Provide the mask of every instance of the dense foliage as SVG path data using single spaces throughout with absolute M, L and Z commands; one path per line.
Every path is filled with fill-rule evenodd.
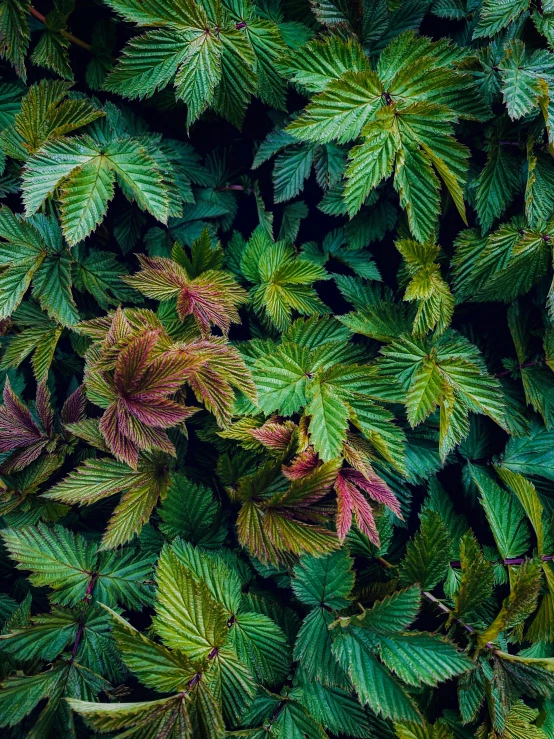
M 554 290 L 551 286 L 554 230 L 554 0 L 89 0 L 74 8 L 73 0 L 0 0 L 0 169 L 0 568 L 0 728 L 6 739 L 109 736 L 142 739 L 323 739 L 333 737 L 404 739 L 554 739 Z

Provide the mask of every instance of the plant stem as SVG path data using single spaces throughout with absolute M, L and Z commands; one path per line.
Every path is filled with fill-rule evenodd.
M 515 558 L 508 558 L 501 561 L 506 566 L 515 566 L 523 564 L 527 558 L 525 557 L 519 557 Z M 545 562 L 554 560 L 554 554 L 544 555 L 540 559 Z M 450 566 L 457 569 L 461 567 L 460 561 L 450 561 Z
M 545 358 L 529 362 L 523 364 L 518 366 L 519 370 L 530 367 L 544 364 L 546 360 Z M 494 378 L 499 378 L 510 375 L 513 370 L 506 370 L 496 374 Z
M 72 652 L 72 660 L 75 659 L 82 636 L 84 629 L 83 623 L 79 625 L 76 635 Z M 90 602 L 97 577 L 96 574 L 92 574 L 91 579 L 87 587 L 83 601 L 87 604 Z
M 76 37 L 72 34 L 64 30 L 60 30 L 61 35 L 76 45 L 80 46 L 88 51 L 92 51 L 92 46 L 86 42 Z M 38 11 L 32 6 L 30 6 L 30 13 L 41 22 L 46 25 L 46 17 Z
M 446 615 L 450 617 L 452 616 L 452 610 L 444 603 L 428 591 L 422 591 L 422 595 L 430 602 L 434 604 L 438 608 Z M 471 626 L 458 617 L 452 617 L 456 622 L 470 634 L 477 634 L 476 630 Z M 392 568 L 395 566 L 381 557 L 377 557 L 374 559 L 387 568 Z M 496 646 L 490 642 L 485 645 L 489 650 L 496 650 Z

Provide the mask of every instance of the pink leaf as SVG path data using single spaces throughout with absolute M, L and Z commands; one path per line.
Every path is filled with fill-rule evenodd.
M 338 507 L 336 523 L 338 536 L 343 541 L 351 527 L 353 517 L 355 517 L 356 525 L 376 546 L 381 545 L 371 506 L 362 493 L 344 476 L 343 471 L 338 474 L 335 486 Z
M 399 502 L 394 494 L 387 485 L 376 473 L 372 472 L 370 480 L 367 476 L 356 470 L 350 469 L 344 469 L 341 473 L 343 477 L 354 484 L 363 491 L 368 494 L 371 499 L 383 504 L 393 511 L 397 517 L 403 520 Z
M 314 471 L 319 466 L 320 461 L 312 446 L 310 446 L 298 455 L 288 467 L 283 467 L 282 470 L 284 476 L 291 480 L 300 479 Z

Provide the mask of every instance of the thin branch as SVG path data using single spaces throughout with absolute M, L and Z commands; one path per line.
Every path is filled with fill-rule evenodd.
M 60 30 L 61 35 L 73 43 L 88 51 L 92 51 L 92 46 L 86 42 L 76 37 L 72 34 L 64 30 Z M 32 6 L 30 6 L 30 13 L 41 22 L 46 25 L 46 17 L 38 11 Z
M 526 557 L 518 557 L 516 558 L 508 558 L 502 560 L 502 564 L 506 566 L 515 566 L 523 564 L 528 558 Z M 554 553 L 549 555 L 543 555 L 540 559 L 545 562 L 554 560 Z M 460 561 L 451 561 L 449 565 L 453 568 L 460 569 L 461 565 Z
M 542 358 L 542 359 L 529 362 L 523 364 L 518 366 L 518 369 L 522 369 L 534 366 L 542 365 L 546 362 L 546 358 Z M 499 373 L 495 374 L 494 378 L 501 378 L 507 376 L 511 374 L 513 370 L 506 370 Z
M 446 604 L 437 598 L 431 593 L 428 591 L 422 591 L 422 595 L 431 603 L 435 605 L 440 611 L 455 621 L 470 634 L 477 634 L 477 631 L 471 626 L 458 617 L 452 616 L 453 612 Z M 374 558 L 381 564 L 388 569 L 394 568 L 394 565 L 381 557 Z M 489 642 L 485 645 L 488 650 L 496 651 L 496 647 L 493 643 Z

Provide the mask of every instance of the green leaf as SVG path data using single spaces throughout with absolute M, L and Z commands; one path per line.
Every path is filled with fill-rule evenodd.
M 348 424 L 349 410 L 345 403 L 337 396 L 332 384 L 321 381 L 312 386 L 310 390 L 311 399 L 307 408 L 307 413 L 311 416 L 309 429 L 310 435 L 315 451 L 319 454 L 323 461 L 329 461 L 340 455 Z
M 454 645 L 439 636 L 425 633 L 412 632 L 379 638 L 379 654 L 384 663 L 404 682 L 410 685 L 417 686 L 424 684 L 433 686 L 445 680 L 462 674 L 473 668 L 472 662 L 466 655 L 458 651 Z
M 534 423 L 528 436 L 513 437 L 509 439 L 501 459 L 501 466 L 513 472 L 524 475 L 538 475 L 554 482 L 554 448 L 553 444 L 554 432 L 546 429 L 538 423 Z
M 446 577 L 450 556 L 450 539 L 447 531 L 438 514 L 430 510 L 422 512 L 420 530 L 407 545 L 406 555 L 401 565 L 400 574 L 400 582 L 403 586 L 418 583 L 423 590 L 430 590 Z
M 310 104 L 306 107 L 305 112 L 291 123 L 286 130 L 301 140 L 322 143 L 333 141 L 345 143 L 358 137 L 364 126 L 375 114 L 381 106 L 381 96 L 383 92 L 383 86 L 375 73 L 369 71 L 361 72 L 348 71 L 339 79 L 331 81 L 326 90 L 315 96 Z
M 226 529 L 218 524 L 217 516 L 218 506 L 210 489 L 204 485 L 188 480 L 183 474 L 173 474 L 171 480 L 167 494 L 158 510 L 161 518 L 160 530 L 167 536 L 171 538 L 178 536 L 193 544 L 212 549 L 216 549 L 221 545 L 226 533 Z
M 503 0 L 501 3 L 494 0 L 484 0 L 481 10 L 478 23 L 473 35 L 476 38 L 491 36 L 497 33 L 517 18 L 523 12 L 528 9 L 530 3 L 529 0 Z
M 542 555 L 544 544 L 543 509 L 543 505 L 533 484 L 522 476 L 498 465 L 495 469 L 504 483 L 516 495 L 527 515 L 535 532 L 537 540 L 538 554 Z
M 516 157 L 511 154 L 507 148 L 497 144 L 490 149 L 487 158 L 487 163 L 476 180 L 475 205 L 480 225 L 483 232 L 489 230 L 495 220 L 503 214 L 520 187 L 520 163 Z
M 494 583 L 494 572 L 492 563 L 485 558 L 477 541 L 470 530 L 461 538 L 460 547 L 461 578 L 459 590 L 454 594 L 455 607 L 451 619 L 455 617 L 466 619 L 477 609 L 484 605 L 492 595 Z
M 94 544 L 88 544 L 80 535 L 76 535 L 59 525 L 49 528 L 42 523 L 37 526 L 18 529 L 5 529 L 1 535 L 11 558 L 16 562 L 16 569 L 32 571 L 29 579 L 34 586 L 50 586 L 54 591 L 53 600 L 61 605 L 73 605 L 83 598 L 91 581 L 96 561 L 96 548 Z
M 76 244 L 90 234 L 103 219 L 107 210 L 108 203 L 113 199 L 115 176 L 108 168 L 106 160 L 102 157 L 98 157 L 93 162 L 86 164 L 82 167 L 73 171 L 65 183 L 62 195 L 62 207 L 61 212 L 63 230 L 69 244 Z
M 30 3 L 25 0 L 6 0 L 0 7 L 0 56 L 10 62 L 19 76 L 26 80 L 26 72 L 24 62 L 30 39 L 30 31 L 27 19 Z
M 363 627 L 371 630 L 380 635 L 392 634 L 406 630 L 416 618 L 419 611 L 421 600 L 420 588 L 415 586 L 398 591 L 377 602 L 358 619 Z
M 79 321 L 80 317 L 72 295 L 71 287 L 72 283 L 71 276 L 71 258 L 67 252 L 49 255 L 44 258 L 33 276 L 33 297 L 38 299 L 43 309 L 54 319 L 63 325 L 68 326 L 74 325 Z
M 121 95 L 128 98 L 139 98 L 148 97 L 167 86 L 171 81 L 177 70 L 187 56 L 187 46 L 181 34 L 169 29 L 158 29 L 148 31 L 142 35 L 132 38 L 124 48 L 122 55 L 104 83 L 104 89 Z
M 392 131 L 390 117 L 383 111 L 378 112 L 376 121 L 367 125 L 364 130 L 366 140 L 361 144 L 352 148 L 349 154 L 349 163 L 345 172 L 346 180 L 344 192 L 344 198 L 350 215 L 357 213 L 373 189 L 384 179 L 388 178 L 392 173 L 395 156 L 398 148 Z
M 435 174 L 429 161 L 419 149 L 412 147 L 406 147 L 397 154 L 394 186 L 398 193 L 402 207 L 406 209 L 411 233 L 419 241 L 424 242 L 433 237 L 436 218 L 440 211 L 439 181 Z
M 525 45 L 520 40 L 514 40 L 505 48 L 505 54 L 500 64 L 501 74 L 503 83 L 502 91 L 509 115 L 512 119 L 518 119 L 532 111 L 538 104 L 538 98 L 541 93 L 541 86 L 540 81 L 543 74 L 550 72 L 554 69 L 552 56 L 548 51 L 538 51 L 529 56 L 526 52 Z
M 229 632 L 229 640 L 241 661 L 249 667 L 259 680 L 269 684 L 276 684 L 285 677 L 290 663 L 290 650 L 283 632 L 277 624 L 265 614 L 248 612 L 242 612 L 237 614 Z
M 504 600 L 500 611 L 494 620 L 485 631 L 481 632 L 478 637 L 478 645 L 482 647 L 496 640 L 501 632 L 518 626 L 536 609 L 538 597 L 541 585 L 542 573 L 542 561 L 536 560 L 526 560 L 522 565 L 518 567 L 512 580 L 510 593 Z
M 213 649 L 221 648 L 227 635 L 227 616 L 224 608 L 213 599 L 204 583 L 196 579 L 179 561 L 170 548 L 166 546 L 163 550 L 158 563 L 156 574 L 157 586 L 156 615 L 153 621 L 156 632 L 167 646 L 180 651 L 192 661 L 206 659 Z
M 480 499 L 484 509 L 499 551 L 503 559 L 518 557 L 525 553 L 529 547 L 529 533 L 523 508 L 516 496 L 511 495 L 502 488 L 482 469 L 475 465 L 469 465 L 469 471 L 472 479 L 477 486 L 481 495 Z
M 347 672 L 362 703 L 369 706 L 372 711 L 386 718 L 403 721 L 419 721 L 419 712 L 412 700 L 399 684 L 373 654 L 374 644 L 367 631 L 352 627 L 347 630 L 340 629 L 335 632 L 333 643 L 333 652 L 343 669 Z
M 343 608 L 348 604 L 350 592 L 354 584 L 354 580 L 352 570 L 352 561 L 346 552 L 341 550 L 320 558 L 309 557 L 303 557 L 294 569 L 293 589 L 296 596 L 304 603 L 311 606 L 319 606 L 324 605 L 330 608 L 337 609 Z
M 207 32 L 202 28 L 191 33 L 186 55 L 176 76 L 175 80 L 177 96 L 187 104 L 187 126 L 191 126 L 205 109 L 212 103 L 216 86 L 221 78 L 221 47 L 215 35 Z
M 163 693 L 178 692 L 184 690 L 197 672 L 196 668 L 182 655 L 177 652 L 173 652 L 147 638 L 114 611 L 104 606 L 114 621 L 113 632 L 115 640 L 127 667 L 147 687 Z

